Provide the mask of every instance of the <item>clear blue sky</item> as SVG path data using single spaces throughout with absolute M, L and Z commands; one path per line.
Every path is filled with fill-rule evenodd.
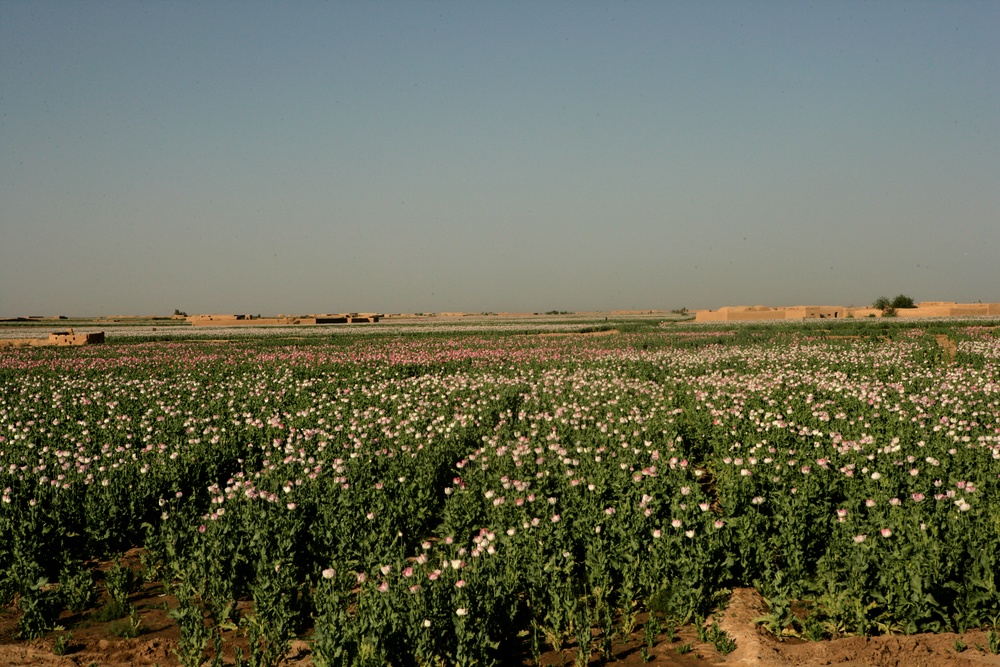
M 647 2 L 58 2 L 0 2 L 0 315 L 205 312 L 506 311 L 700 308 L 744 304 L 862 304 L 902 292 L 919 300 L 1000 301 L 1000 2 L 707 1 Z

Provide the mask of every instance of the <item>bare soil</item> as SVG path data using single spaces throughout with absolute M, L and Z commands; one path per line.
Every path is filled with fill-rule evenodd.
M 946 334 L 939 334 L 935 336 L 937 344 L 944 350 L 949 365 L 954 361 L 955 355 L 957 351 L 957 344 Z

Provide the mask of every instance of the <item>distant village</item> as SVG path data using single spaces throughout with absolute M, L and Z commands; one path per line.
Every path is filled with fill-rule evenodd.
M 896 308 L 891 310 L 872 307 L 810 306 L 770 307 L 761 305 L 725 307 L 714 310 L 695 310 L 695 322 L 775 320 L 830 319 L 877 317 L 883 317 L 891 312 L 894 316 L 907 318 L 918 317 L 955 317 L 1000 316 L 1000 303 L 963 303 L 932 301 L 918 302 L 914 307 Z
M 862 307 L 802 305 L 774 307 L 764 305 L 723 307 L 713 310 L 617 310 L 587 313 L 562 311 L 534 312 L 455 312 L 390 314 L 365 312 L 265 316 L 244 314 L 187 314 L 177 310 L 172 316 L 145 316 L 127 315 L 74 318 L 63 316 L 32 316 L 0 319 L 0 323 L 16 323 L 53 324 L 85 326 L 143 324 L 185 324 L 196 327 L 281 326 L 355 324 L 374 324 L 383 321 L 420 321 L 465 318 L 511 319 L 562 316 L 620 318 L 636 317 L 653 318 L 660 317 L 699 322 L 731 322 L 898 317 L 903 318 L 948 318 L 1000 316 L 1000 303 L 963 303 L 939 301 L 909 302 L 903 307 L 887 307 L 888 301 Z M 86 345 L 103 342 L 103 333 L 78 334 L 69 329 L 50 334 L 47 339 L 6 339 L 4 346 L 23 345 L 40 346 Z
M 313 314 L 302 316 L 293 316 L 279 315 L 275 317 L 265 317 L 246 315 L 220 314 L 207 314 L 188 316 L 187 321 L 193 326 L 231 326 L 250 325 L 254 326 L 271 325 L 300 325 L 376 323 L 385 315 L 373 313 L 345 313 L 343 314 Z

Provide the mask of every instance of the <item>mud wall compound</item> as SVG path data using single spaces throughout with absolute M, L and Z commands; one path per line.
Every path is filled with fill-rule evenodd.
M 859 308 L 838 306 L 795 306 L 774 308 L 759 306 L 748 306 L 723 307 L 716 310 L 699 310 L 695 312 L 695 322 L 774 320 L 862 318 L 867 317 L 883 317 L 883 311 L 868 307 Z M 915 308 L 904 308 L 894 310 L 898 317 L 958 317 L 991 316 L 1000 315 L 1000 303 L 975 303 L 961 304 L 953 302 L 919 302 Z
M 29 347 L 68 346 L 79 346 L 105 343 L 105 332 L 75 333 L 71 330 L 67 332 L 56 332 L 49 334 L 49 338 L 29 338 L 0 340 L 0 347 Z

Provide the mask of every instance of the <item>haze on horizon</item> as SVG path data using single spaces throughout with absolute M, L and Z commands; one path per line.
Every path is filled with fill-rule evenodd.
M 880 295 L 908 294 L 918 300 L 1000 301 L 996 254 L 1000 223 L 1000 2 L 490 2 L 162 2 L 14 0 L 0 4 L 0 316 L 234 312 L 238 313 L 514 311 L 706 308 L 744 304 L 867 304 Z

